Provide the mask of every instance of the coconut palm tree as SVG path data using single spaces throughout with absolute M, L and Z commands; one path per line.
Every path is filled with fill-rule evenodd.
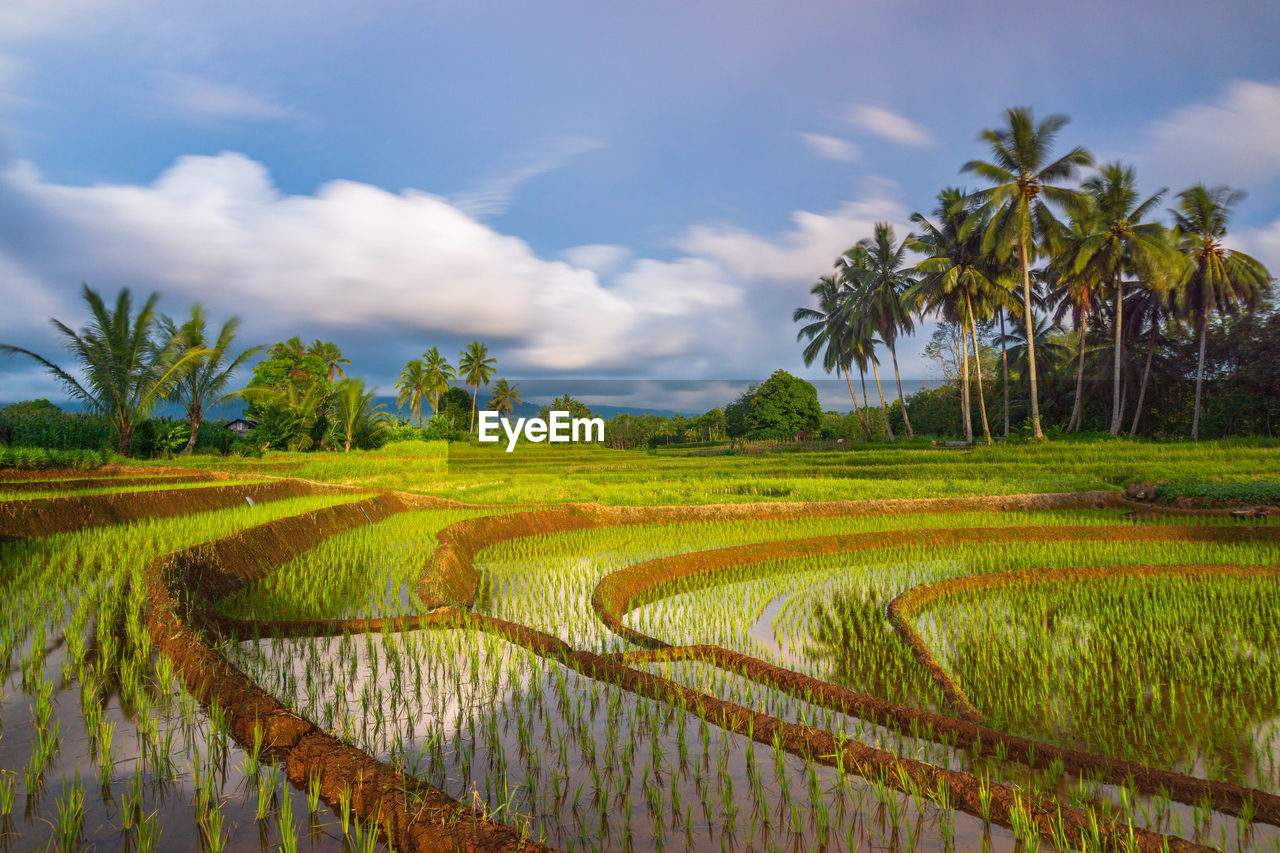
M 490 406 L 496 411 L 504 415 L 510 415 L 513 411 L 515 406 L 523 402 L 520 394 L 518 385 L 510 385 L 505 378 L 499 378 L 493 385 L 493 395 L 490 401 Z
M 1158 222 L 1142 222 L 1156 208 L 1167 189 L 1163 188 L 1140 202 L 1134 169 L 1117 162 L 1102 165 L 1097 175 L 1084 182 L 1082 186 L 1089 199 L 1093 215 L 1087 219 L 1093 230 L 1073 247 L 1072 271 L 1078 273 L 1090 273 L 1095 281 L 1105 281 L 1113 289 L 1114 325 L 1113 399 L 1110 431 L 1113 436 L 1119 434 L 1123 413 L 1121 407 L 1121 373 L 1123 357 L 1123 336 L 1124 274 L 1137 276 L 1142 286 L 1159 290 L 1167 289 L 1178 270 L 1178 262 L 1166 228 Z
M 846 293 L 835 276 L 823 276 L 809 291 L 818 298 L 818 308 L 800 307 L 793 312 L 793 322 L 810 321 L 797 332 L 797 341 L 808 338 L 808 342 L 802 353 L 805 365 L 809 366 L 821 355 L 824 370 L 829 373 L 836 368 L 844 373 L 854 406 L 854 410 L 865 437 L 870 442 L 871 435 L 851 382 L 849 368 L 852 358 L 849 346 L 849 330 L 846 323 L 843 303 Z
M 322 360 L 328 372 L 328 380 L 331 384 L 342 378 L 346 377 L 341 365 L 350 365 L 352 361 L 342 356 L 341 350 L 335 343 L 316 339 L 308 348 L 309 353 L 318 357 Z
M 397 384 L 397 409 L 402 408 L 407 401 L 410 407 L 410 417 L 417 417 L 419 428 L 423 426 L 422 413 L 422 403 L 423 397 L 429 394 L 432 388 L 430 376 L 424 363 L 420 360 L 415 359 L 408 362 L 401 372 Z
M 433 347 L 424 352 L 422 357 L 428 378 L 429 388 L 427 394 L 432 407 L 433 415 L 438 414 L 438 402 L 440 395 L 446 392 L 456 378 L 455 370 L 440 353 L 437 347 Z
M 161 337 L 177 341 L 177 354 L 204 351 L 192 360 L 166 398 L 183 406 L 190 425 L 190 435 L 182 454 L 189 454 L 195 446 L 200 425 L 207 409 L 238 393 L 223 393 L 231 378 L 246 361 L 259 353 L 264 347 L 258 346 L 247 349 L 228 361 L 230 350 L 239 326 L 239 318 L 233 317 L 224 323 L 212 345 L 207 341 L 206 318 L 202 307 L 197 304 L 192 307 L 190 317 L 180 326 L 167 316 L 162 317 L 159 325 Z
M 1178 205 L 1171 212 L 1179 234 L 1178 248 L 1186 262 L 1174 291 L 1174 304 L 1179 315 L 1191 319 L 1199 340 L 1194 409 L 1191 438 L 1198 441 L 1208 319 L 1211 313 L 1233 314 L 1243 305 L 1252 305 L 1270 286 L 1272 279 L 1264 265 L 1247 254 L 1227 249 L 1223 245 L 1232 208 L 1244 198 L 1244 193 L 1221 186 L 1209 188 L 1199 183 L 1178 194 Z
M 1142 413 L 1155 352 L 1168 341 L 1160 332 L 1165 322 L 1173 319 L 1172 292 L 1141 288 L 1132 288 L 1127 296 L 1124 316 L 1127 327 L 1126 336 L 1131 342 L 1140 340 L 1144 343 L 1146 352 L 1139 393 L 1130 430 L 1130 437 L 1136 436 Z
M 361 379 L 342 379 L 335 388 L 334 404 L 334 417 L 330 425 L 330 436 L 343 443 L 344 452 L 349 452 L 353 446 L 364 447 L 378 444 L 378 436 L 387 418 L 384 404 L 375 404 L 376 390 L 366 391 L 364 383 Z
M 870 309 L 870 303 L 861 292 L 854 291 L 850 296 L 845 309 L 848 315 L 848 321 L 851 331 L 853 357 L 863 374 L 864 404 L 866 400 L 865 379 L 865 371 L 867 364 L 871 366 L 880 401 L 880 407 L 886 440 L 892 442 L 897 441 L 889 422 L 888 411 L 878 370 L 878 358 L 875 352 L 876 346 L 883 345 L 883 341 L 876 337 L 875 315 Z
M 852 252 L 857 254 L 856 261 L 851 258 L 847 268 L 850 274 L 859 279 L 861 286 L 857 289 L 865 303 L 865 310 L 882 340 L 891 352 L 897 390 L 908 438 L 914 437 L 902 389 L 895 345 L 898 333 L 911 333 L 914 329 L 911 313 L 903 299 L 903 294 L 917 281 L 914 271 L 906 267 L 907 247 L 910 235 L 897 245 L 891 224 L 879 222 L 875 224 L 874 237 L 861 240 Z
M 1081 426 L 1083 418 L 1084 381 L 1090 317 L 1097 317 L 1100 306 L 1099 290 L 1103 285 L 1098 281 L 1095 269 L 1074 270 L 1074 263 L 1080 246 L 1097 232 L 1097 211 L 1091 197 L 1087 196 L 1073 213 L 1059 236 L 1060 249 L 1049 262 L 1044 272 L 1049 292 L 1057 305 L 1053 318 L 1055 323 L 1061 324 L 1069 311 L 1079 343 L 1076 384 L 1072 410 L 1066 429 L 1069 434 Z
M 474 422 L 479 387 L 487 386 L 492 379 L 496 368 L 496 359 L 489 357 L 487 347 L 478 341 L 470 342 L 460 355 L 459 372 L 467 386 L 472 388 L 472 406 L 469 430 L 474 429 Z
M 1079 191 L 1053 183 L 1072 178 L 1079 168 L 1093 164 L 1092 155 L 1083 147 L 1076 147 L 1060 158 L 1050 161 L 1050 151 L 1058 132 L 1069 120 L 1065 115 L 1053 114 L 1037 123 L 1030 109 L 1018 107 L 1006 111 L 1007 127 L 998 130 L 986 129 L 978 137 L 992 149 L 993 161 L 971 160 L 962 167 L 962 171 L 974 173 L 995 185 L 977 193 L 981 206 L 971 221 L 974 226 L 985 223 L 983 249 L 1002 259 L 1015 255 L 1023 278 L 1024 328 L 1027 341 L 1033 435 L 1038 440 L 1043 438 L 1039 409 L 1030 264 L 1057 223 L 1046 201 L 1069 209 L 1078 202 Z
M 203 348 L 180 349 L 179 342 L 170 337 L 154 339 L 159 319 L 155 309 L 160 294 L 153 292 L 135 316 L 130 290 L 124 287 L 118 294 L 114 308 L 108 307 L 96 291 L 83 284 L 81 297 L 90 308 L 91 323 L 77 332 L 52 317 L 51 323 L 77 361 L 84 378 L 83 384 L 57 365 L 29 350 L 0 343 L 0 353 L 26 355 L 41 364 L 62 383 L 70 397 L 85 404 L 88 409 L 107 418 L 116 432 L 118 453 L 126 456 L 131 452 L 134 430 L 158 402 L 170 393 L 194 362 L 208 353 Z
M 1000 277 L 1000 266 L 982 250 L 983 228 L 972 198 L 959 189 L 947 188 L 938 194 L 938 205 L 934 212 L 939 224 L 916 212 L 910 219 L 921 233 L 908 239 L 908 248 L 926 256 L 915 265 L 921 277 L 906 295 L 906 302 L 922 313 L 940 312 L 946 319 L 961 323 L 965 339 L 970 338 L 974 349 L 982 423 L 986 443 L 992 443 L 983 387 L 980 348 L 976 332 L 977 306 L 983 314 L 1007 296 L 1006 286 Z M 962 387 L 963 419 L 966 440 L 972 441 L 973 434 L 968 401 L 968 340 L 962 341 L 965 381 Z

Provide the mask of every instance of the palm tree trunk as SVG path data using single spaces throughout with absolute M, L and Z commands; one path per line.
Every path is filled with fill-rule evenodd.
M 909 418 L 907 407 L 902 389 L 898 364 L 896 357 L 896 347 L 891 344 L 890 348 L 894 366 L 897 389 L 902 411 L 906 431 L 909 439 L 914 439 L 914 433 Z
M 871 361 L 872 365 L 875 381 L 879 396 L 882 415 L 887 441 L 892 442 L 897 441 L 891 428 L 879 375 L 877 363 L 873 357 Z
M 865 368 L 860 365 L 860 381 L 863 393 L 863 408 L 869 410 L 867 390 L 865 379 Z
M 1073 432 L 1082 426 L 1083 382 L 1086 349 L 1087 327 L 1087 308 L 1082 304 L 1080 312 L 1080 322 L 1079 326 L 1080 338 L 1076 391 L 1072 414 L 1067 429 L 1068 433 Z
M 1193 440 L 1198 441 L 1201 410 L 1202 390 L 1206 349 L 1207 329 L 1207 287 L 1204 305 L 1199 320 L 1199 351 L 1195 390 L 1195 396 L 1193 420 L 1191 435 Z
M 469 432 L 474 431 L 474 422 L 478 397 L 478 384 L 473 387 L 473 405 L 470 413 L 469 428 Z
M 978 339 L 976 333 L 976 325 L 974 321 L 970 294 L 965 291 L 967 309 L 974 351 L 975 369 L 982 422 L 985 440 L 988 445 L 993 444 L 986 411 Z
M 1033 319 L 1029 267 L 1026 246 L 1024 240 L 1019 238 L 1019 252 L 1023 275 L 1024 293 L 1024 315 L 1030 383 L 1030 391 L 1033 427 L 1033 437 L 1037 440 L 1044 440 L 1044 435 L 1041 426 L 1038 399 L 1038 382 L 1035 353 Z
M 202 412 L 199 406 L 194 405 L 188 409 L 188 413 L 190 428 L 190 435 L 186 446 L 180 453 L 180 455 L 188 455 L 192 452 L 197 441 L 199 428 L 202 418 Z
M 1005 340 L 1005 310 L 1002 306 L 1000 312 L 1001 337 L 1002 377 L 1003 403 L 1003 425 L 1004 439 L 1008 440 L 1010 436 L 1010 404 L 1008 380 L 1008 369 L 1007 346 Z
M 131 454 L 131 450 L 133 433 L 133 425 L 126 420 L 122 420 L 118 425 L 118 436 L 117 447 L 118 453 L 122 456 L 127 457 Z
M 851 394 L 856 414 L 867 441 L 871 441 L 871 434 L 858 403 L 854 389 L 851 383 L 851 378 L 847 366 L 842 366 L 846 381 Z
M 962 322 L 960 332 L 960 340 L 962 351 L 962 359 L 961 404 L 962 426 L 965 442 L 973 443 L 973 432 L 971 414 L 969 357 L 968 356 L 968 336 Z
M 1122 338 L 1123 288 L 1119 268 L 1117 265 L 1116 282 L 1115 337 L 1114 348 L 1113 391 L 1113 410 L 1110 428 L 1110 434 L 1115 437 L 1120 431 L 1123 412 L 1121 396 Z
M 1138 398 L 1130 432 L 1130 437 L 1136 437 L 1146 392 L 1154 350 L 1154 347 L 1149 346 L 1146 358 L 1140 389 L 1140 393 Z

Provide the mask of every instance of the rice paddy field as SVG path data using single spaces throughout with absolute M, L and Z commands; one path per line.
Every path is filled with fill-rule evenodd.
M 491 850 L 1280 851 L 1280 515 L 1232 498 L 1270 494 L 1280 468 L 1280 446 L 1263 442 L 1193 445 L 1066 443 L 956 451 L 921 446 L 717 457 L 538 447 L 511 454 L 455 445 L 407 445 L 347 456 L 285 455 L 87 472 L 0 472 L 0 850 Z M 1122 490 L 1142 482 L 1196 501 L 1131 501 Z

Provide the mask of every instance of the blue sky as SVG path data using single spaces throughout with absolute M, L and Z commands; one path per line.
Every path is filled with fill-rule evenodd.
M 162 308 L 177 315 L 198 299 L 217 317 L 241 314 L 247 343 L 297 335 L 335 339 L 355 361 L 352 371 L 389 390 L 402 363 L 434 344 L 452 353 L 473 337 L 488 341 L 505 376 L 762 377 L 779 366 L 816 378 L 800 361 L 790 314 L 836 255 L 886 219 L 905 233 L 910 212 L 931 209 L 939 187 L 966 184 L 958 166 L 985 153 L 974 137 L 1013 104 L 1072 116 L 1060 142 L 1135 163 L 1144 190 L 1224 181 L 1251 194 L 1238 210 L 1232 244 L 1280 265 L 1280 4 L 1223 2 L 962 4 L 697 2 L 625 4 L 533 2 L 160 2 L 156 0 L 0 0 L 0 340 L 60 357 L 47 318 L 81 324 L 78 288 L 161 290 Z M 0 399 L 57 394 L 57 387 L 26 362 L 0 362 Z M 904 376 L 926 377 L 926 329 L 900 346 Z

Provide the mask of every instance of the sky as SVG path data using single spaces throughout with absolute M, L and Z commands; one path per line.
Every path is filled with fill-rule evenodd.
M 353 361 L 350 371 L 389 392 L 402 365 L 432 345 L 451 355 L 480 338 L 497 358 L 499 375 L 514 378 L 760 379 L 779 367 L 816 380 L 823 372 L 803 365 L 791 315 L 837 256 L 886 220 L 906 235 L 912 211 L 931 212 L 939 188 L 981 186 L 959 166 L 987 154 L 976 135 L 1014 105 L 1071 116 L 1058 142 L 1135 165 L 1144 192 L 1221 182 L 1246 191 L 1227 242 L 1280 270 L 1280 6 L 1253 2 L 960 2 L 927 6 L 889 2 L 566 2 L 255 0 L 0 0 L 0 340 L 64 361 L 50 317 L 78 329 L 87 319 L 79 287 L 163 294 L 160 309 L 180 317 L 198 300 L 215 320 L 239 315 L 245 345 L 298 336 L 335 340 Z M 0 358 L 0 400 L 62 396 L 58 385 L 30 361 Z M 904 378 L 935 375 L 921 354 L 931 328 L 927 322 L 898 348 Z

